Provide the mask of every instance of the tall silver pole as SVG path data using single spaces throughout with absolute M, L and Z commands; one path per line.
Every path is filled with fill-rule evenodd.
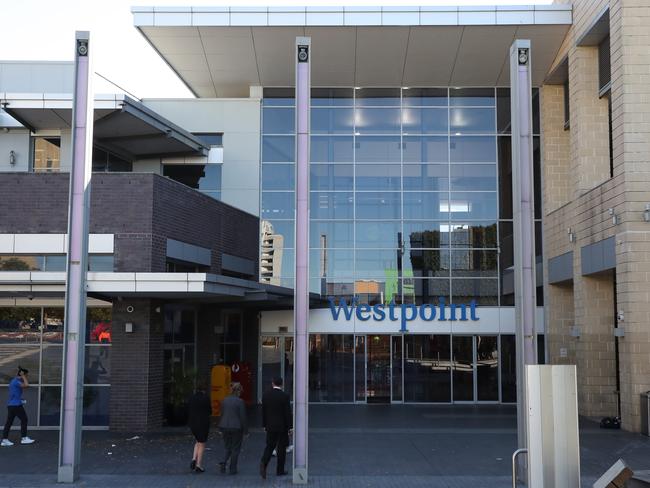
M 535 327 L 536 295 L 534 220 L 533 142 L 532 135 L 531 45 L 529 40 L 515 40 L 510 49 L 511 115 L 512 149 L 513 236 L 514 246 L 516 347 L 517 367 L 517 404 L 518 448 L 527 448 L 527 409 L 525 395 L 525 364 L 537 364 Z
M 86 276 L 88 253 L 88 240 L 93 119 L 93 96 L 90 84 L 91 72 L 89 45 L 89 32 L 77 31 L 75 37 L 75 73 L 72 118 L 72 162 L 70 178 L 67 256 L 67 271 L 65 301 L 64 353 L 63 362 L 62 394 L 58 470 L 58 481 L 64 483 L 72 483 L 79 477 L 79 471 L 82 415 L 83 411 L 83 381 L 86 305 Z
M 296 37 L 296 87 L 295 91 L 296 109 L 296 178 L 295 253 L 296 258 L 294 303 L 294 335 L 295 353 L 294 376 L 294 437 L 293 484 L 306 484 L 308 480 L 308 365 L 309 344 L 308 325 L 309 303 L 309 209 L 310 105 L 310 73 L 311 37 Z

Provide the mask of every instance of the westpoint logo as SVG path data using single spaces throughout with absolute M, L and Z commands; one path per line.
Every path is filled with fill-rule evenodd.
M 471 300 L 469 304 L 446 304 L 444 297 L 439 297 L 438 304 L 423 304 L 419 306 L 414 304 L 396 304 L 394 300 L 386 305 L 381 303 L 372 305 L 365 303 L 358 304 L 354 298 L 349 306 L 345 299 L 339 299 L 338 308 L 333 297 L 328 297 L 329 306 L 333 319 L 338 321 L 342 313 L 345 320 L 350 321 L 354 314 L 359 321 L 384 321 L 387 317 L 391 321 L 400 321 L 400 332 L 407 332 L 407 323 L 414 320 L 419 316 L 424 321 L 439 321 L 478 321 L 476 300 Z M 400 312 L 398 317 L 396 311 Z

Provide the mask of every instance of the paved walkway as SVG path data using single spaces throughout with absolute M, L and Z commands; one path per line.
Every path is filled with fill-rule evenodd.
M 510 488 L 510 458 L 516 447 L 515 409 L 508 406 L 443 406 L 317 405 L 310 409 L 310 486 L 338 488 L 359 487 L 494 488 Z M 189 472 L 188 466 L 192 448 L 192 439 L 185 429 L 168 429 L 160 432 L 135 435 L 93 431 L 84 433 L 81 487 L 217 487 L 290 486 L 291 479 L 274 477 L 274 460 L 269 468 L 269 477 L 264 483 L 256 473 L 264 442 L 264 434 L 257 426 L 245 444 L 240 459 L 240 474 L 236 476 L 220 475 L 216 469 L 222 450 L 218 434 L 213 430 L 206 455 L 206 473 L 199 475 Z M 581 463 L 583 487 L 587 487 L 621 456 L 635 469 L 650 469 L 650 438 L 618 431 L 603 431 L 593 422 L 583 421 L 581 427 Z M 0 487 L 55 487 L 58 433 L 53 431 L 34 431 L 37 444 L 0 449 Z M 258 425 L 257 412 L 251 412 L 251 423 Z

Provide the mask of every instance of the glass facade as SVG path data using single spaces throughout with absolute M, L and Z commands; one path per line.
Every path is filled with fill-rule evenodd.
M 353 297 L 369 301 L 424 303 L 443 295 L 450 302 L 463 303 L 475 298 L 480 305 L 512 305 L 512 194 L 511 189 L 509 88 L 316 88 L 312 89 L 310 183 L 310 290 L 325 296 Z M 261 200 L 262 241 L 268 243 L 263 255 L 261 281 L 293 287 L 294 230 L 295 110 L 292 89 L 268 88 L 264 90 L 262 114 L 261 169 Z M 540 219 L 538 90 L 534 91 L 536 219 Z M 538 255 L 541 260 L 541 236 L 538 232 Z
M 11 308 L 0 308 L 0 362 L 3 366 L 0 372 L 0 402 L 6 403 L 9 383 L 19 365 L 30 371 L 30 387 L 23 393 L 31 426 L 58 426 L 60 421 L 61 391 L 63 352 L 63 332 L 64 324 L 63 307 L 15 307 Z M 83 426 L 108 426 L 111 376 L 111 336 L 112 314 L 110 308 L 87 308 L 87 314 L 83 410 Z

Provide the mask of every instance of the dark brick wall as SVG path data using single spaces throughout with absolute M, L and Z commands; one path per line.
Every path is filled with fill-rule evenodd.
M 221 274 L 221 252 L 253 260 L 257 264 L 259 232 L 257 217 L 215 200 L 172 180 L 154 174 L 134 173 L 95 173 L 92 178 L 90 228 L 91 233 L 115 233 L 115 271 L 134 272 L 165 272 L 166 240 L 170 238 L 213 250 L 211 272 Z M 67 229 L 67 214 L 69 173 L 36 174 L 32 173 L 0 173 L 0 233 L 65 233 Z
M 162 304 L 154 300 L 140 299 L 125 299 L 113 303 L 113 310 L 111 358 L 111 392 L 109 410 L 111 431 L 138 432 L 152 430 L 162 427 L 163 411 L 163 343 L 164 338 Z M 134 324 L 134 333 L 125 333 L 125 325 L 128 321 Z M 134 307 L 132 313 L 127 310 L 128 306 Z

